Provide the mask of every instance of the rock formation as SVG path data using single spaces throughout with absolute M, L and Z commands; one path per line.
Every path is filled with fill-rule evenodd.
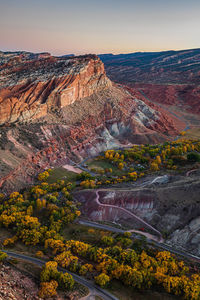
M 95 155 L 108 148 L 118 148 L 125 144 L 140 143 L 153 143 L 170 138 L 178 134 L 177 120 L 168 116 L 166 112 L 155 105 L 143 99 L 141 95 L 134 89 L 128 90 L 112 83 L 106 76 L 103 64 L 97 56 L 91 55 L 76 57 L 52 57 L 48 53 L 36 54 L 22 52 L 18 53 L 0 53 L 0 121 L 1 125 L 0 140 L 0 188 L 9 191 L 13 190 L 16 186 L 21 187 L 26 182 L 31 182 L 37 173 L 49 167 L 69 163 L 70 159 L 77 161 L 87 156 Z
M 39 297 L 37 296 L 38 290 L 38 284 L 36 284 L 35 280 L 29 276 L 24 271 L 23 274 L 18 270 L 17 269 L 5 264 L 1 264 L 0 267 L 0 299 L 12 299 L 19 300 L 24 299 L 39 300 Z
M 45 116 L 50 110 L 61 108 L 85 97 L 87 97 L 98 91 L 107 87 L 111 86 L 110 80 L 106 77 L 103 64 L 97 56 L 93 55 L 82 57 L 77 57 L 67 58 L 69 57 L 59 58 L 53 57 L 48 54 L 40 54 L 36 55 L 29 53 L 0 53 L 0 60 L 0 124 L 16 122 L 17 121 L 27 121 Z

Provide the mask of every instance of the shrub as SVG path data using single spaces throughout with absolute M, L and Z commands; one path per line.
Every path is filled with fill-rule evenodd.
M 106 246 L 110 246 L 113 245 L 114 241 L 114 239 L 110 236 L 103 236 L 101 239 L 102 243 Z
M 104 273 L 101 273 L 99 276 L 95 277 L 95 281 L 96 283 L 97 284 L 102 287 L 105 287 L 103 286 L 107 285 L 110 280 L 109 276 Z
M 49 172 L 48 171 L 44 171 L 44 172 L 39 174 L 38 176 L 38 180 L 40 181 L 44 181 L 47 180 L 48 176 L 49 178 Z
M 53 280 L 49 281 L 51 282 L 42 282 L 40 286 L 40 289 L 38 294 L 40 298 L 45 298 L 52 297 L 57 295 L 56 288 L 57 290 L 58 285 L 57 281 Z
M 184 165 L 186 164 L 187 160 L 184 156 L 179 155 L 175 155 L 173 156 L 172 157 L 173 161 L 175 164 Z
M 7 254 L 1 251 L 0 252 L 0 262 L 2 262 L 7 258 Z
M 200 155 L 197 153 L 194 152 L 187 154 L 187 160 L 191 162 L 199 162 L 200 160 Z
M 35 255 L 37 256 L 35 257 L 42 258 L 44 255 L 45 254 L 41 251 L 37 251 Z
M 81 172 L 83 173 L 77 174 L 76 178 L 77 180 L 81 180 L 94 179 L 94 178 L 90 173 L 86 172 Z

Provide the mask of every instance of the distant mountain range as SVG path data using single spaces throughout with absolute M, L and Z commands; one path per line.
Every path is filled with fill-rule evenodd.
M 105 65 L 106 70 L 109 77 L 113 80 L 117 82 L 126 83 L 145 83 L 168 84 L 189 84 L 187 83 L 196 84 L 200 84 L 200 48 L 198 49 L 194 49 L 174 51 L 150 52 L 138 52 L 134 53 L 113 55 L 114 54 L 104 54 L 98 55 Z

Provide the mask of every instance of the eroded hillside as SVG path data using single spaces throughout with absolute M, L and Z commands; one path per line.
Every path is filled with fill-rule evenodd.
M 7 191 L 14 189 L 16 185 L 20 188 L 26 182 L 31 182 L 36 174 L 47 167 L 60 165 L 67 162 L 71 159 L 76 161 L 87 156 L 93 155 L 108 148 L 118 148 L 125 144 L 140 143 L 152 143 L 164 140 L 176 135 L 180 129 L 184 128 L 184 124 L 178 125 L 176 118 L 169 117 L 166 112 L 150 102 L 145 101 L 139 93 L 131 93 L 110 81 L 105 74 L 104 65 L 97 56 L 92 55 L 77 57 L 53 57 L 48 54 L 34 54 L 22 52 L 23 53 L 1 53 L 0 60 L 1 75 L 0 98 L 1 134 L 0 139 L 1 151 L 0 166 L 0 187 Z
M 132 228 L 140 230 L 143 228 L 155 234 L 157 231 L 149 227 L 148 223 L 165 235 L 167 242 L 171 245 L 177 248 L 184 249 L 196 255 L 200 255 L 199 243 L 200 237 L 200 226 L 199 190 L 199 171 L 196 171 L 187 178 L 185 174 L 168 176 L 161 181 L 155 181 L 156 177 L 150 176 L 146 177 L 145 180 L 140 180 L 136 183 L 125 184 L 110 188 L 99 189 L 99 202 L 96 201 L 96 191 L 91 190 L 76 192 L 75 195 L 82 203 L 82 210 L 85 216 L 94 221 L 108 221 L 128 226 L 128 228 Z M 133 213 L 132 217 L 129 212 Z M 147 225 L 142 221 L 146 221 Z M 141 220 L 137 219 L 138 216 Z

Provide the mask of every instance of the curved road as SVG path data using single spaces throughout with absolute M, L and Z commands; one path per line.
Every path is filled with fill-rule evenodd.
M 136 235 L 132 234 L 132 237 L 136 237 L 137 235 L 137 239 L 141 239 L 141 235 L 145 236 L 148 239 L 154 241 L 158 241 L 157 237 L 146 232 L 141 231 L 132 229 L 133 230 L 125 230 L 115 227 L 110 226 L 112 225 L 106 225 L 90 221 L 83 220 L 79 220 L 79 224 L 95 228 L 113 232 L 116 233 L 122 233 L 122 234 L 126 232 L 135 233 L 135 234 Z M 139 237 L 138 235 L 139 233 Z
M 198 169 L 191 169 L 193 170 L 189 170 L 186 174 L 187 177 L 189 177 L 189 175 L 195 171 L 200 170 Z
M 82 277 L 67 270 L 63 268 L 59 267 L 58 268 L 59 271 L 64 273 L 66 272 L 72 275 L 73 279 L 79 283 L 87 287 L 90 291 L 89 295 L 83 298 L 86 299 L 92 299 L 91 297 L 95 296 L 96 295 L 101 297 L 102 299 L 107 300 L 119 300 L 119 299 L 105 290 L 104 290 L 97 286 L 91 281 L 87 280 Z M 28 261 L 35 264 L 39 266 L 43 266 L 46 262 L 46 261 L 32 257 L 26 255 L 20 254 L 13 252 L 4 250 L 0 250 L 4 252 L 9 256 L 20 259 Z
M 177 255 L 180 256 L 190 259 L 193 261 L 200 263 L 200 257 L 198 257 L 187 252 L 180 250 L 175 249 L 175 248 L 170 246 L 166 244 L 161 242 L 157 242 L 148 237 L 147 240 L 147 242 L 157 248 L 168 251 Z M 78 222 L 83 225 L 104 230 L 111 231 L 117 233 L 124 233 L 128 231 L 124 230 L 114 227 L 107 225 L 102 224 L 90 221 L 86 221 L 82 220 Z M 135 231 L 133 232 L 136 233 L 136 234 L 132 234 L 132 238 L 142 239 L 141 238 L 141 236 L 135 235 L 138 233 L 141 235 L 142 233 L 143 232 Z
M 129 215 L 135 219 L 140 222 L 147 227 L 152 230 L 157 234 L 158 234 L 159 238 L 159 240 L 156 236 L 150 235 L 152 240 L 154 236 L 154 240 L 157 241 L 163 242 L 162 234 L 156 229 L 152 226 L 139 217 L 137 216 L 133 213 L 129 211 L 124 208 L 117 206 L 108 204 L 104 204 L 99 201 L 99 194 L 100 190 L 96 190 L 95 195 L 96 193 L 96 197 L 95 200 L 98 205 L 104 207 L 114 208 L 115 209 L 120 210 Z M 147 236 L 147 233 L 144 234 Z M 141 233 L 142 235 L 142 232 Z

